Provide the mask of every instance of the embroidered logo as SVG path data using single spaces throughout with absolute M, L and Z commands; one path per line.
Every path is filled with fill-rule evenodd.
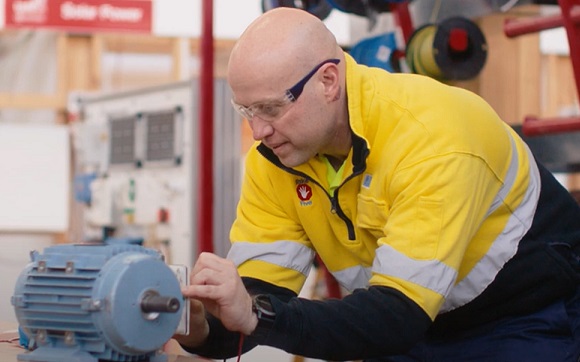
M 372 179 L 372 175 L 368 174 L 365 174 L 363 177 L 362 185 L 363 187 L 368 189 L 370 186 Z
M 306 184 L 298 184 L 296 188 L 297 195 L 300 200 L 300 204 L 303 206 L 308 206 L 312 204 L 312 201 L 310 200 L 312 196 L 312 190 L 310 186 Z

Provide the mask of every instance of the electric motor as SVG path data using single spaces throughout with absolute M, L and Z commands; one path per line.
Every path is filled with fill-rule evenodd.
M 17 279 L 14 295 L 11 300 L 20 326 L 35 348 L 32 352 L 18 355 L 19 361 L 58 362 L 138 361 L 161 362 L 168 359 L 160 350 L 175 332 L 180 322 L 184 304 L 178 279 L 159 252 L 124 240 L 110 240 L 106 243 L 92 244 L 67 244 L 53 246 L 45 249 L 42 255 L 37 252 L 31 253 L 31 261 Z

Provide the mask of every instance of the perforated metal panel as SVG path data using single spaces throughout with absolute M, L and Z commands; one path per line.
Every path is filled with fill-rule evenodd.
M 172 160 L 176 157 L 175 152 L 176 126 L 175 128 L 176 116 L 176 110 L 167 111 L 145 114 L 146 122 L 146 146 L 145 161 L 155 161 Z
M 133 163 L 135 160 L 135 143 L 136 139 L 135 124 L 137 117 L 135 116 L 116 117 L 111 117 L 109 120 L 109 132 L 110 142 L 109 163 L 110 165 Z

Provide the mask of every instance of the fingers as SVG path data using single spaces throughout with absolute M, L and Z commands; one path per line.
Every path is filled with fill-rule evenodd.
M 181 293 L 192 300 L 202 301 L 205 310 L 214 316 L 220 319 L 226 328 L 233 331 L 247 331 L 252 328 L 253 314 L 251 307 L 251 299 L 233 262 L 210 253 L 201 253 L 192 270 L 190 277 L 190 285 L 183 288 Z
M 182 289 L 183 296 L 200 299 L 211 299 L 213 300 L 223 298 L 235 292 L 236 284 L 241 283 L 237 274 L 232 276 L 228 273 L 221 273 L 206 269 L 193 276 L 190 285 Z
M 190 281 L 189 286 L 183 288 L 182 292 L 184 296 L 192 298 L 205 298 L 214 299 L 222 297 L 235 289 L 235 284 L 242 281 L 233 262 L 211 253 L 201 253 L 192 270 L 190 276 Z
M 212 253 L 203 252 L 199 256 L 191 272 L 192 276 L 198 273 L 203 269 L 209 269 L 218 271 L 223 270 L 227 268 L 235 268 L 234 264 L 230 260 L 222 258 Z
M 190 275 L 190 285 L 205 285 L 209 284 L 218 285 L 232 280 L 232 278 L 240 278 L 237 269 L 232 261 L 220 257 L 214 254 L 208 253 L 202 253 L 195 264 Z
M 182 289 L 182 293 L 185 297 L 197 299 L 210 299 L 212 300 L 220 298 L 219 287 L 212 285 L 191 285 Z

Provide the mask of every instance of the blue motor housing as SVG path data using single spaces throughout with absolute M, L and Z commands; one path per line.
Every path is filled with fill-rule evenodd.
M 117 361 L 139 361 L 162 362 L 168 358 L 159 350 L 172 336 L 178 327 L 185 304 L 177 277 L 158 252 L 141 246 L 117 240 L 101 244 L 69 244 L 53 246 L 45 249 L 42 255 L 36 252 L 31 253 L 32 262 L 24 269 L 17 280 L 12 301 L 19 324 L 35 348 L 32 352 L 18 355 L 19 361 L 54 362 L 96 362 L 100 360 Z

